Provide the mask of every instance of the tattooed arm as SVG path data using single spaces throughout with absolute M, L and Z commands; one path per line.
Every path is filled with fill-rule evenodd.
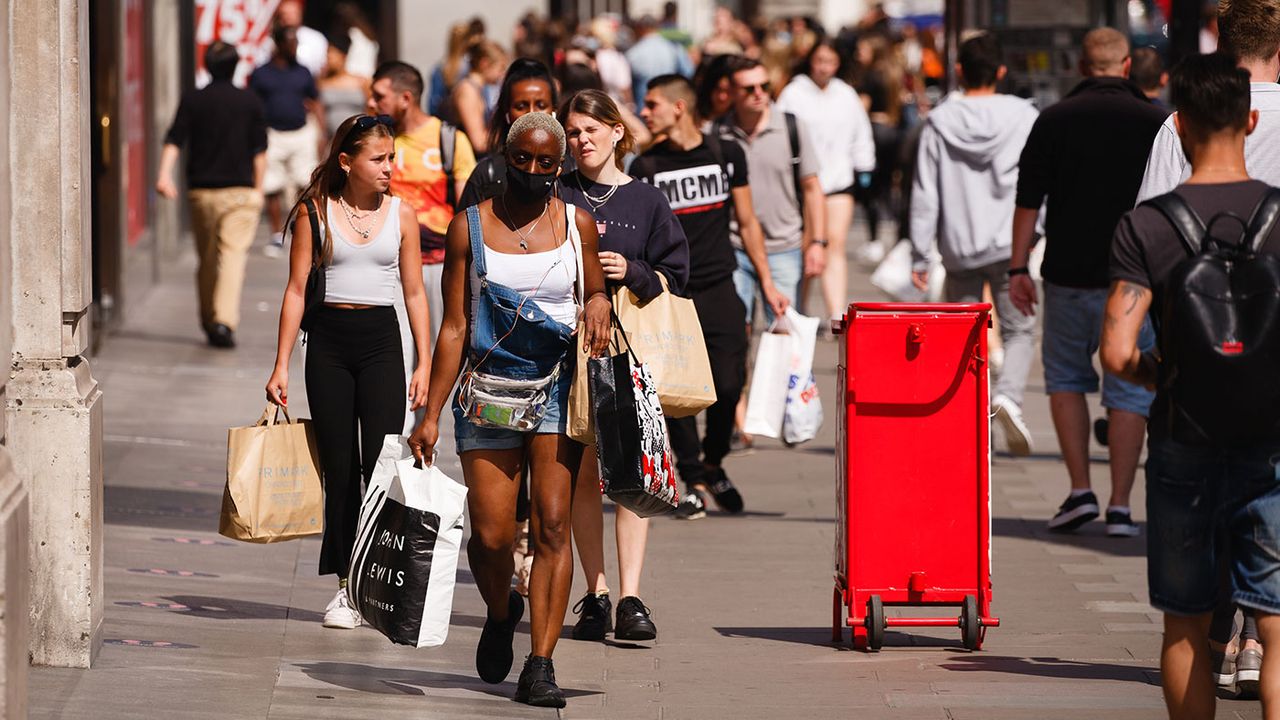
M 1101 362 L 1105 370 L 1125 380 L 1153 388 L 1157 378 L 1157 362 L 1153 353 L 1141 353 L 1138 347 L 1139 332 L 1146 317 L 1152 301 L 1152 294 L 1149 289 L 1133 282 L 1118 280 L 1113 282 L 1107 300 L 1100 347 Z

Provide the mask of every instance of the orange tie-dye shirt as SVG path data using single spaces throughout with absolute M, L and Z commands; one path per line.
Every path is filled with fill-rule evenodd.
M 395 140 L 396 155 L 390 187 L 392 194 L 413 207 L 420 226 L 439 236 L 445 235 L 455 210 L 447 203 L 447 183 L 453 181 L 466 182 L 476 165 L 474 152 L 466 135 L 459 130 L 456 135 L 452 180 L 445 175 L 441 161 L 440 146 L 441 119 L 432 117 L 414 131 L 398 135 Z M 443 263 L 444 251 L 442 247 L 424 248 L 423 264 Z

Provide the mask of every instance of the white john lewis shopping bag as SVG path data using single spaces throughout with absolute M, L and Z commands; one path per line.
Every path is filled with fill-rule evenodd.
M 404 437 L 388 434 L 362 503 L 356 541 L 349 570 L 348 597 L 365 621 L 396 643 L 419 647 L 435 647 L 444 643 L 448 633 L 459 554 L 463 535 L 463 518 L 467 489 L 433 466 L 417 467 Z

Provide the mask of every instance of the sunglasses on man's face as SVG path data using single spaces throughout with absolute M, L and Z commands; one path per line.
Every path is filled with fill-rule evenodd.
M 766 82 L 758 84 L 740 86 L 740 89 L 747 94 L 750 95 L 760 92 L 767 94 L 771 91 L 771 82 L 766 81 Z
M 354 129 L 364 131 L 370 129 L 376 125 L 380 124 L 392 129 L 395 127 L 395 121 L 390 115 L 381 114 L 376 116 L 368 115 L 364 115 L 357 118 L 354 125 Z

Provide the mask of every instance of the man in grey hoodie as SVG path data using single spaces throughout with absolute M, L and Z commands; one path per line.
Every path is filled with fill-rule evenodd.
M 1029 101 L 996 92 L 996 84 L 1006 73 L 998 40 L 989 33 L 966 40 L 959 49 L 958 75 L 964 88 L 929 113 L 921 135 L 911 199 L 910 236 L 913 248 L 913 282 L 923 290 L 928 285 L 928 257 L 936 242 L 947 275 L 943 293 L 947 302 L 982 302 L 984 284 L 990 284 L 996 306 L 1005 356 L 992 401 L 992 410 L 1002 426 L 1011 453 L 1023 456 L 1031 452 L 1031 438 L 1021 413 L 1025 385 L 1034 355 L 1035 319 L 1018 311 L 1009 299 L 1009 275 L 1014 200 L 1020 154 L 1038 114 Z

